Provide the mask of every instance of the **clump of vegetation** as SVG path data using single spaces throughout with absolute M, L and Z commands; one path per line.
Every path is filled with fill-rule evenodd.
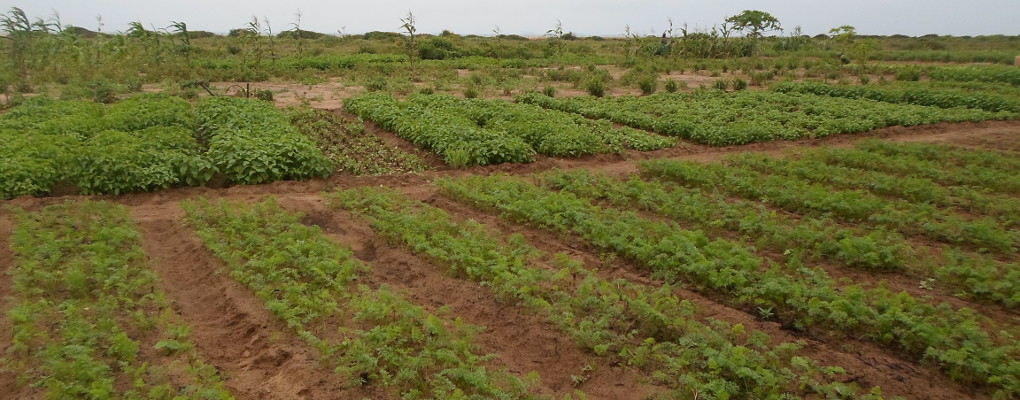
M 606 85 L 605 81 L 599 78 L 594 78 L 587 81 L 585 85 L 585 89 L 588 94 L 592 96 L 599 97 L 605 96 L 606 92 Z
M 368 132 L 363 121 L 330 111 L 302 107 L 288 109 L 287 114 L 292 124 L 296 126 L 301 133 L 313 139 L 321 150 L 334 164 L 337 171 L 358 175 L 377 175 L 416 172 L 427 170 L 427 165 L 417 156 L 386 144 L 381 138 Z

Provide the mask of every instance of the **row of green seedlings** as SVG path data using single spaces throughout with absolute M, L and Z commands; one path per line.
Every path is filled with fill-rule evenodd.
M 806 94 L 759 91 L 742 91 L 730 93 L 698 90 L 692 93 L 663 93 L 640 97 L 627 96 L 612 98 L 577 97 L 566 99 L 553 98 L 536 93 L 530 93 L 517 97 L 518 102 L 533 104 L 552 109 L 580 114 L 590 118 L 606 119 L 625 125 L 714 146 L 732 145 L 804 137 L 823 137 L 835 134 L 859 133 L 889 126 L 911 126 L 941 122 L 979 121 L 1014 118 L 1016 113 L 957 108 L 952 109 L 877 102 L 863 99 L 850 99 Z
M 140 246 L 140 236 L 125 207 L 90 201 L 68 202 L 33 212 L 15 209 L 11 248 L 14 258 L 11 299 L 13 306 L 8 315 L 12 321 L 13 340 L 4 361 L 17 375 L 20 383 L 40 389 L 42 397 L 56 399 L 82 398 L 97 399 L 123 398 L 176 399 L 232 399 L 214 367 L 204 363 L 188 338 L 189 329 L 172 310 L 164 293 L 157 288 L 157 276 L 147 265 L 146 257 Z
M 1020 177 L 1013 171 L 974 164 L 959 165 L 921 155 L 903 154 L 883 154 L 881 150 L 866 148 L 872 145 L 858 143 L 857 148 L 849 149 L 817 149 L 801 154 L 802 159 L 817 161 L 830 165 L 834 165 L 863 170 L 877 171 L 905 178 L 926 179 L 947 186 L 956 186 L 971 187 L 984 192 L 1005 194 L 1014 196 L 1020 193 Z
M 1020 86 L 1020 70 L 1014 67 L 1004 66 L 981 66 L 959 67 L 935 66 L 927 66 L 920 68 L 912 66 L 900 66 L 896 69 L 903 70 L 912 70 L 917 71 L 918 75 L 923 74 L 929 77 L 933 81 L 952 81 L 967 82 L 971 81 L 1008 84 L 1012 86 Z
M 766 174 L 774 174 L 840 189 L 867 191 L 873 194 L 894 200 L 899 199 L 910 202 L 936 206 L 941 210 L 951 211 L 959 209 L 975 214 L 991 217 L 1005 229 L 1015 229 L 1020 221 L 1020 198 L 1004 195 L 988 194 L 978 189 L 969 187 L 944 187 L 925 179 L 894 177 L 887 173 L 835 165 L 830 165 L 818 160 L 777 158 L 756 154 L 746 153 L 727 157 L 725 161 L 732 165 L 751 168 Z
M 363 121 L 355 117 L 346 116 L 336 112 L 306 107 L 292 107 L 285 110 L 290 122 L 305 136 L 311 138 L 329 159 L 334 163 L 336 171 L 359 175 L 377 175 L 421 172 L 428 169 L 428 165 L 418 156 L 387 144 L 378 136 L 368 132 Z
M 905 292 L 894 293 L 883 287 L 868 289 L 855 285 L 841 285 L 821 268 L 809 268 L 797 263 L 784 264 L 756 256 L 742 244 L 723 239 L 711 239 L 701 232 L 684 229 L 672 223 L 650 220 L 631 212 L 596 206 L 570 193 L 546 190 L 520 179 L 497 175 L 488 177 L 477 176 L 455 180 L 445 179 L 436 182 L 444 193 L 475 207 L 499 211 L 503 217 L 553 231 L 578 235 L 591 245 L 620 255 L 649 269 L 654 277 L 670 283 L 684 281 L 699 289 L 718 296 L 726 303 L 749 310 L 757 309 L 763 317 L 777 320 L 797 330 L 815 330 L 827 335 L 864 338 L 897 348 L 919 361 L 939 367 L 953 379 L 987 387 L 1001 398 L 1020 395 L 1020 345 L 1004 330 L 992 335 L 981 327 L 995 324 L 967 309 L 955 310 L 946 304 L 934 306 Z
M 701 322 L 695 305 L 678 297 L 670 284 L 656 287 L 619 280 L 607 280 L 586 269 L 583 264 L 561 253 L 550 256 L 529 245 L 521 234 L 505 235 L 472 220 L 458 222 L 443 210 L 413 200 L 393 189 L 364 187 L 326 194 L 332 207 L 348 209 L 369 220 L 374 228 L 390 240 L 397 242 L 449 269 L 449 273 L 457 277 L 476 281 L 489 288 L 501 299 L 523 305 L 543 315 L 587 350 L 599 356 L 611 357 L 613 361 L 638 368 L 650 376 L 653 382 L 667 386 L 682 398 L 765 398 L 786 395 L 820 395 L 830 398 L 853 398 L 858 396 L 856 387 L 837 380 L 845 371 L 838 367 L 820 367 L 807 358 L 796 355 L 800 344 L 788 342 L 776 344 L 762 331 L 747 332 L 742 324 L 733 325 L 709 318 Z M 881 399 L 881 390 L 875 388 L 860 398 Z
M 270 103 L 251 99 L 228 97 L 210 97 L 201 99 L 196 108 L 199 127 L 199 139 L 209 147 L 204 156 L 212 162 L 215 171 L 221 174 L 230 182 L 242 184 L 257 184 L 283 180 L 321 178 L 329 176 L 333 169 L 332 162 L 318 149 L 313 141 L 299 132 L 290 122 L 287 116 Z
M 391 391 L 403 399 L 433 398 L 454 399 L 479 398 L 531 398 L 529 387 L 538 376 L 521 379 L 485 365 L 496 355 L 480 355 L 474 337 L 482 328 L 429 312 L 385 286 L 372 288 L 356 282 L 370 272 L 370 267 L 353 256 L 353 251 L 330 240 L 319 228 L 301 224 L 302 214 L 284 211 L 273 198 L 254 204 L 222 201 L 216 204 L 202 198 L 182 203 L 188 219 L 209 249 L 226 264 L 231 276 L 256 293 L 270 311 L 288 325 L 298 336 L 317 349 L 324 361 L 336 368 L 351 388 L 368 385 Z
M 590 120 L 579 115 L 544 109 L 534 105 L 513 103 L 496 99 L 459 99 L 451 95 L 436 94 L 414 96 L 409 99 L 412 103 L 435 110 L 466 116 L 480 127 L 505 133 L 521 138 L 535 149 L 537 153 L 554 157 L 575 157 L 603 153 L 619 153 L 626 149 L 648 151 L 674 146 L 676 140 L 628 127 L 614 128 L 610 122 Z
M 133 191 L 144 191 L 180 185 L 198 185 L 209 179 L 211 166 L 200 154 L 202 150 L 194 135 L 195 119 L 189 103 L 183 99 L 156 95 L 146 95 L 128 99 L 107 107 L 87 101 L 58 101 L 43 97 L 32 98 L 0 115 L 0 198 L 48 194 L 59 186 L 71 186 L 83 194 L 117 194 Z
M 825 216 L 802 216 L 795 218 L 783 213 L 779 213 L 753 201 L 732 199 L 720 190 L 691 188 L 657 180 L 644 180 L 635 175 L 625 180 L 579 170 L 549 172 L 535 177 L 541 186 L 551 189 L 567 191 L 581 197 L 597 201 L 607 201 L 612 205 L 650 211 L 689 224 L 692 228 L 718 235 L 734 232 L 742 235 L 742 239 L 764 249 L 783 255 L 787 263 L 813 261 L 822 258 L 846 267 L 868 270 L 902 271 L 924 279 L 934 276 L 938 282 L 959 290 L 958 295 L 983 301 L 994 301 L 1009 307 L 1020 306 L 1020 267 L 1013 263 L 1005 263 L 984 255 L 952 249 L 939 253 L 930 249 L 916 248 L 900 235 L 882 228 L 868 229 L 854 226 L 846 227 Z
M 727 158 L 727 162 L 733 165 L 751 168 L 764 174 L 789 176 L 797 179 L 841 189 L 868 191 L 878 196 L 935 206 L 948 211 L 960 209 L 972 214 L 993 217 L 996 222 L 1005 228 L 1012 229 L 1020 225 L 1020 199 L 1012 196 L 991 194 L 975 187 L 942 186 L 928 179 L 893 176 L 885 173 L 827 164 L 817 160 L 776 158 L 746 153 Z
M 888 229 L 908 235 L 922 236 L 951 245 L 965 245 L 981 252 L 991 252 L 1004 257 L 1013 257 L 1020 235 L 1017 231 L 1007 229 L 991 218 L 966 218 L 954 213 L 939 209 L 929 204 L 914 203 L 906 200 L 884 198 L 865 191 L 853 190 L 838 190 L 826 185 L 808 182 L 794 177 L 779 175 L 764 175 L 754 169 L 733 163 L 704 163 L 658 160 L 643 163 L 641 168 L 650 175 L 671 180 L 690 187 L 713 188 L 752 200 L 760 201 L 796 213 L 815 216 L 826 214 L 844 222 Z
M 943 108 L 955 108 L 959 107 L 985 110 L 993 112 L 1004 111 L 1016 113 L 1020 112 L 1020 101 L 1015 100 L 1000 96 L 976 92 L 948 89 L 938 89 L 915 87 L 886 87 L 866 85 L 834 85 L 818 82 L 783 82 L 770 86 L 771 90 L 783 93 L 800 93 L 856 99 L 868 99 L 890 103 L 902 103 Z
M 984 168 L 1006 173 L 1013 172 L 1020 167 L 1020 161 L 1017 157 L 990 150 L 970 148 L 963 148 L 931 143 L 898 143 L 876 140 L 867 140 L 856 143 L 855 147 L 863 150 L 888 156 L 901 157 L 910 157 L 917 159 L 936 161 L 948 166 L 968 168 Z M 1013 175 L 1014 181 L 1020 178 Z
M 402 102 L 385 93 L 371 92 L 360 96 L 347 99 L 344 103 L 345 109 L 364 119 L 372 121 L 419 146 L 436 153 L 448 164 L 455 167 L 471 165 L 486 165 L 510 162 L 525 163 L 534 162 L 535 150 L 524 140 L 506 133 L 482 129 L 468 118 L 464 116 L 418 106 L 408 102 Z

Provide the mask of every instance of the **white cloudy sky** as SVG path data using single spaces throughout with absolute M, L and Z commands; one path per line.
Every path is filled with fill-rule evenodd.
M 21 8 L 32 17 L 48 17 L 56 10 L 64 23 L 96 30 L 96 16 L 101 14 L 105 32 L 123 31 L 130 21 L 140 21 L 147 26 L 164 27 L 172 21 L 184 21 L 193 30 L 204 30 L 223 33 L 233 28 L 242 27 L 254 16 L 268 19 L 275 31 L 288 29 L 299 9 L 302 13 L 302 29 L 334 34 L 344 26 L 347 33 L 362 33 L 368 31 L 398 31 L 401 17 L 412 11 L 416 17 L 419 32 L 438 33 L 446 28 L 456 33 L 491 34 L 497 25 L 503 33 L 539 35 L 552 28 L 558 18 L 566 30 L 582 35 L 621 35 L 626 25 L 641 33 L 661 33 L 670 17 L 678 24 L 686 22 L 690 27 L 707 28 L 745 9 L 757 9 L 769 12 L 780 20 L 786 30 L 800 25 L 804 33 L 814 35 L 844 24 L 854 25 L 861 34 L 902 34 L 917 36 L 931 33 L 954 35 L 1020 34 L 1020 0 L 858 0 L 854 1 L 806 0 L 751 1 L 747 0 L 658 1 L 644 0 L 538 0 L 486 1 L 451 0 L 416 1 L 378 0 L 343 1 L 310 0 L 271 1 L 159 0 L 0 0 L 0 9 Z

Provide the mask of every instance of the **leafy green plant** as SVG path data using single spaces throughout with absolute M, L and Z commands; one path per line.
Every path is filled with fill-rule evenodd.
M 211 97 L 200 100 L 197 109 L 201 138 L 209 145 L 205 157 L 211 161 L 216 171 L 222 174 L 231 182 L 245 184 L 255 184 L 287 179 L 325 178 L 333 171 L 332 162 L 321 153 L 312 140 L 300 134 L 283 113 L 267 102 L 251 99 L 224 97 Z
M 424 171 L 429 167 L 417 156 L 389 145 L 379 137 L 367 131 L 364 121 L 333 112 L 305 107 L 287 109 L 286 113 L 291 122 L 303 134 L 313 139 L 323 153 L 332 160 L 338 171 L 359 175 L 376 175 Z

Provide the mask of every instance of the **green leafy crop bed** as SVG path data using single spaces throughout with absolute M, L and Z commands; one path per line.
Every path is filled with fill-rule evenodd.
M 607 121 L 592 121 L 580 116 L 526 104 L 517 104 L 499 100 L 461 99 L 448 95 L 414 95 L 406 101 L 400 101 L 387 94 L 370 93 L 345 101 L 345 108 L 363 118 L 371 120 L 419 145 L 436 152 L 448 163 L 455 166 L 493 164 L 507 162 L 532 162 L 536 153 L 556 157 L 574 157 L 604 153 L 617 153 L 627 149 L 645 151 L 674 146 L 675 140 L 627 127 L 615 128 Z
M 858 133 L 894 125 L 911 126 L 941 122 L 956 122 L 1014 118 L 1018 114 L 1007 111 L 992 112 L 979 109 L 961 108 L 948 109 L 910 104 L 899 104 L 863 99 L 823 96 L 812 94 L 748 91 L 727 92 L 699 90 L 692 93 L 663 93 L 640 97 L 627 96 L 612 98 L 578 97 L 562 99 L 531 93 L 518 97 L 519 102 L 534 104 L 547 108 L 576 113 L 592 118 L 606 119 L 629 126 L 687 139 L 700 143 L 715 146 L 734 145 L 783 139 L 791 140 L 806 137 L 822 137 L 835 134 Z
M 203 100 L 196 110 L 184 99 L 158 94 L 137 95 L 109 106 L 83 101 L 63 101 L 39 97 L 31 99 L 0 116 L 0 199 L 25 195 L 44 195 L 62 187 L 85 194 L 117 194 L 186 185 L 202 185 L 219 173 L 232 183 L 263 183 L 283 179 L 303 179 L 328 176 L 333 166 L 310 140 L 291 126 L 285 115 L 270 104 L 248 99 L 222 98 Z

